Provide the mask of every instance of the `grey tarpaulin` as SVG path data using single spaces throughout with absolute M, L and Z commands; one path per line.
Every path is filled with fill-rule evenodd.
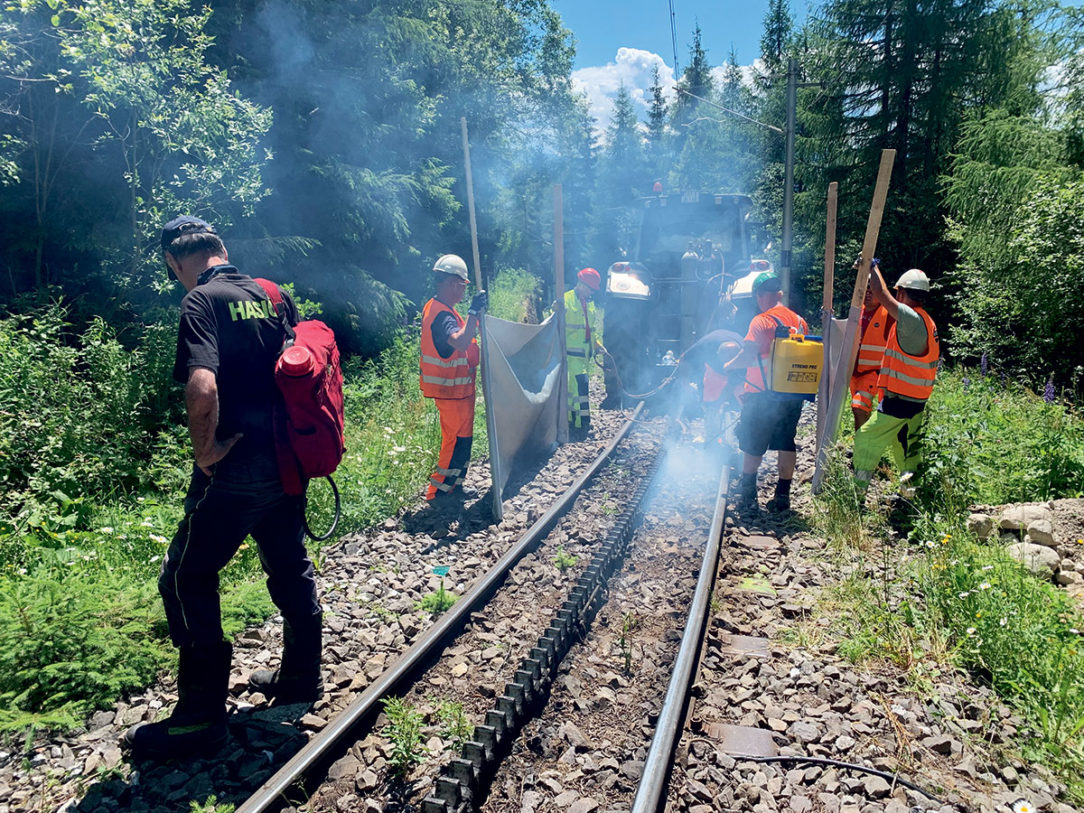
M 558 423 L 565 416 L 560 398 L 560 382 L 564 374 L 560 337 L 556 319 L 551 316 L 539 325 L 516 323 L 485 315 L 482 323 L 486 356 L 485 373 L 488 377 L 487 426 L 490 439 L 490 458 L 494 499 L 493 512 L 497 522 L 503 518 L 502 499 L 505 486 L 519 461 L 550 456 L 556 444 Z

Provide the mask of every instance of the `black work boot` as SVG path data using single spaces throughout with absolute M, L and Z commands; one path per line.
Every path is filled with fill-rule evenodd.
M 301 621 L 284 621 L 284 647 L 281 667 L 275 670 L 261 670 L 253 673 L 249 680 L 250 689 L 259 692 L 272 701 L 272 705 L 313 704 L 323 696 L 323 684 L 321 672 L 322 634 L 322 612 Z
M 786 480 L 780 479 L 777 483 L 774 497 L 768 502 L 767 507 L 769 511 L 778 512 L 789 511 L 791 507 L 790 495 L 792 480 Z
M 133 757 L 159 759 L 205 757 L 214 755 L 228 739 L 226 706 L 232 651 L 230 643 L 222 641 L 212 645 L 193 645 L 181 648 L 179 652 L 178 691 L 179 699 L 172 713 L 167 719 L 152 723 L 141 723 L 129 729 L 122 737 L 122 744 L 131 750 Z
M 741 476 L 737 498 L 737 510 L 742 513 L 749 513 L 759 511 L 759 506 L 757 494 L 757 475 L 755 472 L 750 474 L 743 473 Z

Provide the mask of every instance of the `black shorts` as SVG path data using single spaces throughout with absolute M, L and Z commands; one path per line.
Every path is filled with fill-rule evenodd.
M 796 450 L 795 441 L 796 432 L 804 401 L 800 399 L 779 399 L 765 393 L 753 393 L 746 396 L 743 402 L 739 426 L 736 433 L 741 451 L 752 456 L 762 456 L 767 450 L 791 452 Z

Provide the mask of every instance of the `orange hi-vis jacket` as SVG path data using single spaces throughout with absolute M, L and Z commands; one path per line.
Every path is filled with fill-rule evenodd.
M 884 354 L 884 359 L 878 381 L 878 386 L 890 395 L 899 395 L 915 400 L 926 401 L 932 392 L 937 371 L 938 361 L 940 357 L 938 333 L 934 322 L 923 308 L 917 307 L 913 309 L 922 317 L 927 329 L 927 350 L 923 356 L 910 356 L 902 350 L 897 340 L 897 324 L 891 328 Z
M 856 374 L 879 370 L 882 366 L 884 352 L 894 321 L 883 306 L 879 306 L 874 312 L 862 336 L 856 360 L 855 369 Z
M 421 333 L 420 383 L 422 394 L 426 397 L 440 399 L 454 399 L 472 397 L 475 393 L 475 379 L 479 356 L 477 341 L 473 340 L 467 351 L 456 351 L 447 359 L 441 358 L 433 342 L 432 333 L 433 322 L 441 312 L 450 312 L 461 329 L 466 321 L 453 309 L 433 298 L 424 305 Z

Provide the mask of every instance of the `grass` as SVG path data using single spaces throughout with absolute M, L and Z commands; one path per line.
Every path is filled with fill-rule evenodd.
M 1084 491 L 1084 421 L 1064 404 L 1048 403 L 1024 389 L 992 379 L 969 380 L 965 372 L 945 372 L 939 378 L 928 409 L 926 460 L 908 539 L 894 546 L 878 541 L 887 537 L 885 519 L 876 512 L 859 513 L 850 476 L 837 453 L 825 479 L 825 488 L 815 502 L 814 525 L 827 539 L 843 578 L 820 595 L 821 612 L 832 615 L 841 655 L 855 661 L 886 659 L 909 671 L 915 688 L 930 692 L 935 676 L 957 670 L 994 689 L 1025 722 L 1027 729 L 1013 745 L 1026 760 L 1045 763 L 1066 783 L 1071 800 L 1084 802 L 1084 618 L 1063 590 L 1027 572 L 998 546 L 975 538 L 965 527 L 969 505 L 1077 497 Z

